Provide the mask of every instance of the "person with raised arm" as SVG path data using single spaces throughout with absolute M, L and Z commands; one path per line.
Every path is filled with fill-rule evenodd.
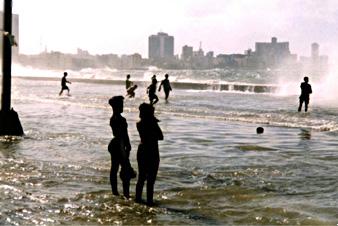
M 139 203 L 143 203 L 142 197 L 142 193 L 145 181 L 147 182 L 147 205 L 153 205 L 154 203 L 153 197 L 154 191 L 154 186 L 156 179 L 159 166 L 160 159 L 158 143 L 159 140 L 163 140 L 163 134 L 158 124 L 159 120 L 154 116 L 154 107 L 150 104 L 144 103 L 139 106 L 139 114 L 140 120 L 137 124 L 137 129 L 139 133 L 141 141 L 139 145 L 137 153 L 138 171 L 138 178 L 136 188 L 135 201 Z

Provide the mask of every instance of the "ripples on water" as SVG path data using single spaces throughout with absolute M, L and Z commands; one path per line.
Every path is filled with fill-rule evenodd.
M 110 157 L 106 149 L 111 135 L 109 120 L 111 112 L 106 103 L 109 97 L 123 92 L 120 87 L 107 85 L 73 83 L 71 87 L 72 97 L 58 97 L 59 82 L 15 80 L 14 107 L 18 112 L 26 134 L 25 138 L 1 138 L 0 147 L 0 224 L 44 224 L 48 225 L 55 224 L 250 224 L 321 225 L 336 224 L 338 217 L 338 193 L 337 189 L 338 163 L 336 132 L 332 131 L 324 132 L 314 127 L 336 122 L 337 112 L 332 111 L 324 117 L 314 110 L 309 114 L 300 117 L 290 109 L 291 97 L 284 98 L 262 95 L 246 95 L 226 93 L 208 93 L 198 94 L 182 90 L 174 91 L 169 104 L 159 103 L 156 112 L 166 139 L 160 143 L 161 163 L 155 190 L 156 207 L 151 208 L 111 195 L 109 180 Z M 135 156 L 139 139 L 135 125 L 138 119 L 137 105 L 146 99 L 139 89 L 138 99 L 126 101 L 124 114 L 129 124 L 129 132 L 132 143 L 131 163 L 137 169 Z M 255 127 L 265 126 L 265 134 L 255 135 Z M 276 127 L 265 124 L 280 123 L 284 121 L 283 127 Z M 131 191 L 133 195 L 136 181 L 132 180 Z M 300 126 L 297 117 L 307 126 Z

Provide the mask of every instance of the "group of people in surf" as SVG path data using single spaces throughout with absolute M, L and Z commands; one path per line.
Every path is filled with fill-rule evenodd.
M 299 103 L 298 112 L 301 112 L 302 106 L 304 102 L 305 108 L 304 107 L 305 112 L 307 112 L 310 99 L 310 94 L 312 94 L 312 89 L 310 84 L 309 83 L 309 79 L 308 77 L 304 77 L 304 82 L 302 82 L 300 87 L 301 89 L 301 94 L 299 98 Z M 153 75 L 151 84 L 147 87 L 147 92 L 149 99 L 151 105 L 152 105 L 156 104 L 159 100 L 156 94 L 157 84 L 157 82 L 156 75 Z M 161 83 L 158 90 L 160 92 L 162 86 L 165 94 L 165 100 L 167 101 L 169 97 L 169 94 L 172 90 L 169 79 L 169 75 L 165 73 L 165 79 L 161 81 Z M 135 97 L 135 90 L 139 87 L 130 80 L 130 75 L 129 73 L 126 77 L 126 88 L 127 94 L 126 96 L 131 98 Z M 64 75 L 61 80 L 61 90 L 58 95 L 62 95 L 63 91 L 66 90 L 69 92 L 66 94 L 70 95 L 70 91 L 68 86 L 66 85 L 67 83 L 71 84 L 71 82 L 66 79 L 68 73 L 64 71 Z
M 156 75 L 153 75 L 151 84 L 147 88 L 147 95 L 148 93 L 150 103 L 142 103 L 139 107 L 139 114 L 140 120 L 136 125 L 141 141 L 138 147 L 137 153 L 138 175 L 135 192 L 135 201 L 138 203 L 144 203 L 148 205 L 153 205 L 154 203 L 153 197 L 154 191 L 154 186 L 157 175 L 160 160 L 158 142 L 159 140 L 163 140 L 163 134 L 158 124 L 159 120 L 154 115 L 155 109 L 153 105 L 157 103 L 159 99 L 156 94 L 157 87 L 157 82 Z M 122 96 L 114 96 L 108 101 L 113 110 L 113 114 L 110 119 L 110 125 L 113 133 L 113 137 L 108 146 L 108 150 L 111 156 L 111 161 L 110 182 L 113 195 L 119 195 L 117 181 L 119 168 L 121 168 L 119 175 L 122 182 L 123 192 L 124 197 L 130 199 L 130 183 L 131 179 L 135 178 L 137 174 L 132 167 L 129 159 L 131 147 L 127 129 L 128 125 L 126 119 L 122 116 L 124 97 Z M 131 81 L 129 73 L 126 78 L 126 84 L 127 96 L 131 98 L 135 96 L 135 90 L 138 86 Z M 158 91 L 161 91 L 162 86 L 165 93 L 165 99 L 168 99 L 171 88 L 167 73 L 164 80 L 160 84 Z M 146 181 L 146 201 L 143 201 L 142 196 L 143 188 Z
M 136 187 L 135 198 L 135 202 L 150 205 L 154 204 L 153 196 L 154 192 L 154 186 L 159 166 L 160 159 L 159 154 L 158 141 L 163 139 L 163 134 L 158 124 L 159 120 L 154 115 L 155 109 L 153 105 L 159 100 L 156 94 L 156 86 L 157 84 L 156 75 L 153 75 L 151 85 L 146 89 L 151 103 L 142 103 L 139 107 L 139 113 L 140 121 L 136 124 L 139 134 L 141 142 L 138 146 L 137 154 L 138 170 L 138 175 Z M 108 146 L 108 150 L 111 156 L 110 182 L 113 195 L 119 195 L 117 183 L 119 167 L 121 169 L 119 175 L 122 182 L 123 192 L 124 197 L 130 199 L 130 183 L 131 179 L 136 178 L 137 174 L 131 165 L 129 159 L 131 148 L 128 132 L 128 125 L 126 119 L 122 116 L 124 105 L 124 97 L 120 95 L 111 97 L 108 102 L 112 109 L 113 113 L 110 119 L 110 126 L 112 130 L 113 137 Z M 166 100 L 168 99 L 171 88 L 167 73 L 158 90 L 160 91 L 163 85 Z M 126 86 L 128 97 L 134 97 L 136 87 L 130 79 L 130 75 L 127 75 Z M 67 79 L 68 73 L 65 71 L 61 81 L 61 90 L 58 95 L 62 95 L 63 91 L 67 89 L 69 95 L 69 88 L 66 83 L 72 84 Z M 146 181 L 147 197 L 145 202 L 142 197 L 143 188 Z
M 156 94 L 158 81 L 157 80 L 156 75 L 153 75 L 151 79 L 151 83 L 147 88 L 147 92 L 149 99 L 151 105 L 152 105 L 156 104 L 159 100 L 158 96 Z M 162 87 L 165 94 L 165 100 L 168 101 L 169 95 L 172 90 L 169 79 L 169 75 L 165 73 L 165 79 L 162 80 L 158 89 L 159 93 L 160 92 Z M 133 83 L 130 79 L 130 75 L 129 73 L 126 77 L 126 88 L 127 94 L 126 96 L 131 98 L 135 97 L 135 90 L 136 90 L 138 86 L 133 84 Z
M 156 75 L 153 75 L 151 84 L 146 88 L 150 103 L 142 103 L 139 107 L 139 113 L 140 121 L 136 123 L 137 128 L 140 138 L 140 143 L 137 152 L 138 175 L 135 192 L 135 201 L 138 203 L 144 203 L 150 206 L 154 204 L 153 196 L 154 194 L 154 186 L 157 175 L 160 160 L 159 153 L 158 141 L 163 139 L 163 134 L 158 124 L 159 120 L 154 115 L 155 110 L 154 106 L 159 100 L 156 94 L 157 87 L 157 82 Z M 119 168 L 121 168 L 119 175 L 122 181 L 123 193 L 124 197 L 130 199 L 130 183 L 131 179 L 136 178 L 137 174 L 131 165 L 129 159 L 131 148 L 128 132 L 128 125 L 126 119 L 122 116 L 124 105 L 124 96 L 114 96 L 107 101 L 112 108 L 113 114 L 110 119 L 110 126 L 112 130 L 113 137 L 108 146 L 108 150 L 111 156 L 110 182 L 113 195 L 119 195 L 117 181 Z M 304 77 L 304 82 L 300 84 L 301 94 L 299 98 L 299 104 L 298 111 L 301 111 L 303 103 L 305 103 L 305 112 L 307 112 L 312 89 L 308 77 Z M 167 73 L 160 85 L 158 90 L 159 92 L 162 86 L 165 93 L 165 99 L 168 99 L 171 88 Z M 127 97 L 134 97 L 136 87 L 130 79 L 129 73 L 126 80 Z M 70 83 L 66 78 L 68 73 L 64 71 L 64 75 L 61 81 L 61 90 L 59 94 L 60 96 L 64 90 L 67 90 L 69 96 L 69 89 L 65 83 Z M 145 181 L 146 183 L 147 197 L 145 201 L 141 198 Z M 261 127 L 257 127 L 257 134 L 261 134 L 265 130 Z

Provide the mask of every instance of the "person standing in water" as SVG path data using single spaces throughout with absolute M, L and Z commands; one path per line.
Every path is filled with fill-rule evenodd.
M 156 86 L 157 82 L 156 77 L 155 79 L 152 79 L 152 81 L 151 85 L 147 87 L 147 92 L 149 99 L 151 105 L 152 105 L 156 104 L 159 100 L 156 94 L 156 88 L 157 88 Z
M 168 80 L 169 75 L 167 74 L 165 74 L 165 79 L 161 81 L 161 83 L 158 90 L 160 93 L 162 85 L 163 87 L 163 88 L 165 95 L 165 99 L 167 102 L 169 95 L 170 91 L 172 91 L 172 90 L 169 79 Z
M 129 159 L 131 148 L 130 142 L 127 129 L 128 126 L 125 118 L 120 115 L 123 111 L 123 96 L 115 96 L 108 100 L 111 107 L 112 107 L 113 113 L 112 117 L 110 119 L 110 124 L 114 138 L 110 142 L 108 146 L 108 150 L 111 156 L 111 164 L 110 179 L 112 191 L 113 195 L 119 195 L 117 187 L 117 173 L 120 165 L 121 166 L 120 177 L 122 181 L 123 187 L 123 193 L 126 198 L 130 197 L 129 193 L 130 181 L 131 179 L 136 177 L 136 173 L 131 166 Z
M 139 203 L 143 203 L 142 198 L 142 194 L 145 181 L 147 181 L 147 205 L 154 205 L 153 197 L 155 180 L 156 180 L 160 160 L 158 142 L 159 140 L 163 140 L 163 134 L 158 124 L 159 120 L 155 118 L 154 113 L 154 107 L 150 104 L 144 103 L 139 106 L 139 114 L 140 120 L 137 124 L 137 129 L 139 133 L 141 141 L 139 145 L 137 153 L 138 171 L 138 178 L 136 188 L 135 201 Z
M 126 79 L 126 90 L 128 90 L 133 84 L 132 80 L 131 82 L 130 79 L 130 74 L 127 74 Z
M 67 83 L 71 84 L 71 82 L 66 79 L 66 78 L 68 74 L 67 72 L 64 72 L 64 75 L 61 80 L 61 90 L 59 94 L 59 96 L 61 96 L 63 92 L 63 90 L 67 90 L 68 92 L 68 96 L 70 95 L 69 92 L 70 92 L 69 87 L 65 84 Z
M 311 85 L 307 82 L 309 82 L 309 78 L 308 77 L 304 77 L 304 82 L 302 82 L 300 86 L 301 90 L 301 94 L 299 98 L 299 103 L 298 112 L 301 112 L 303 101 L 305 104 L 305 112 L 307 112 L 308 108 L 308 106 L 310 98 L 310 94 L 312 94 L 312 90 Z

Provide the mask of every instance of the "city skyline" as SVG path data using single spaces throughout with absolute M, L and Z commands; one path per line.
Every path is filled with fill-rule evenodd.
M 321 46 L 321 53 L 330 56 L 337 56 L 335 49 L 335 41 L 338 35 L 335 27 L 337 23 L 338 2 L 329 0 L 325 1 L 305 1 L 301 0 L 286 2 L 277 0 L 269 1 L 264 0 L 258 1 L 241 0 L 237 1 L 204 1 L 200 0 L 166 1 L 159 0 L 137 1 L 129 0 L 123 1 L 112 1 L 100 0 L 99 5 L 91 0 L 67 0 L 32 0 L 28 2 L 23 0 L 13 0 L 13 12 L 20 15 L 20 53 L 39 53 L 45 49 L 64 52 L 76 52 L 77 48 L 85 49 L 94 54 L 106 53 L 129 54 L 137 52 L 147 57 L 148 48 L 147 41 L 149 35 L 161 31 L 175 36 L 175 54 L 180 54 L 182 46 L 188 45 L 198 49 L 200 41 L 205 51 L 214 51 L 216 55 L 222 53 L 240 53 L 249 48 L 253 49 L 255 42 L 265 41 L 275 36 L 291 43 L 290 48 L 291 52 L 306 56 L 310 55 L 310 44 L 317 41 Z

